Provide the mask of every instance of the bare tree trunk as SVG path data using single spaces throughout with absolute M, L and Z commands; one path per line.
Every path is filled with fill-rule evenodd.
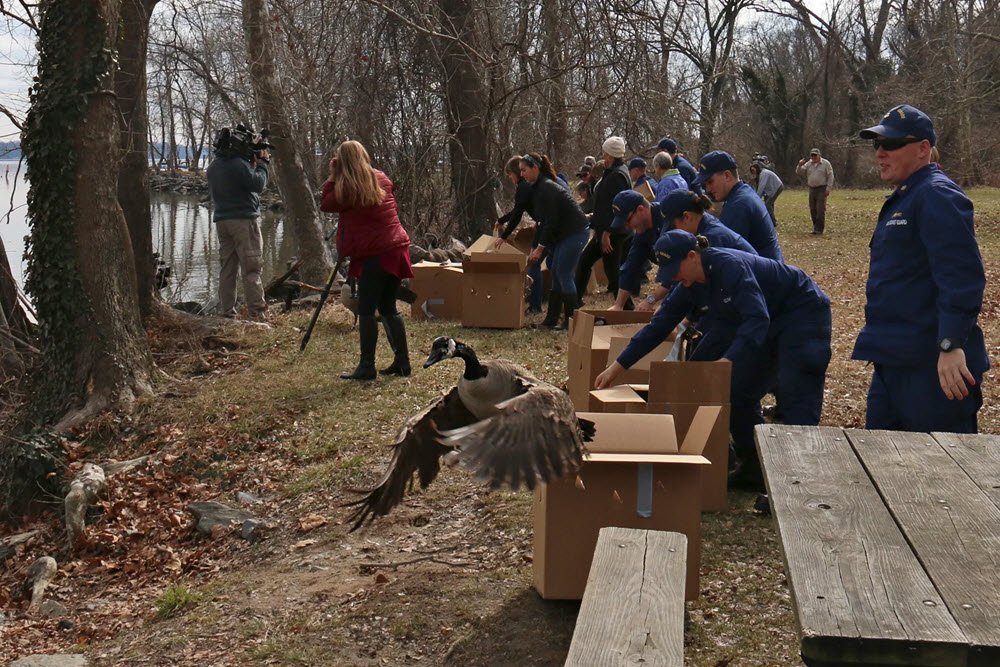
M 144 319 L 150 315 L 157 293 L 155 282 L 149 188 L 149 174 L 146 145 L 148 132 L 146 81 L 146 58 L 150 16 L 158 0 L 121 0 L 122 26 L 118 47 L 119 70 L 115 78 L 115 88 L 119 115 L 121 144 L 124 154 L 118 177 L 118 200 L 126 220 L 135 260 L 140 316 Z
M 556 74 L 562 69 L 562 35 L 561 24 L 562 10 L 559 0 L 544 0 L 543 5 L 545 56 L 547 69 L 546 76 L 551 77 L 547 85 L 548 129 L 548 154 L 554 164 L 561 165 L 566 148 L 567 133 L 565 80 Z
M 452 135 L 450 143 L 452 185 L 456 200 L 456 216 L 467 232 L 474 237 L 491 229 L 497 215 L 489 168 L 489 150 L 485 119 L 487 115 L 484 92 L 481 84 L 483 77 L 466 45 L 475 44 L 477 40 L 471 0 L 439 0 L 439 5 L 449 32 L 459 39 L 445 41 L 441 58 L 445 79 L 445 92 L 449 131 Z
M 34 297 L 41 329 L 45 365 L 37 398 L 41 419 L 51 420 L 67 406 L 76 408 L 59 419 L 57 429 L 70 428 L 100 411 L 124 403 L 150 391 L 151 355 L 139 313 L 134 257 L 125 219 L 117 199 L 117 179 L 121 156 L 120 135 L 114 91 L 115 60 L 112 56 L 119 27 L 121 0 L 51 0 L 45 4 L 40 39 L 38 76 L 23 142 L 31 171 L 28 210 L 31 229 L 27 287 Z M 64 136 L 72 154 L 52 159 L 50 142 Z M 58 193 L 67 203 L 62 212 L 51 204 Z M 50 289 L 54 277 L 62 289 Z
M 319 284 L 326 279 L 332 266 L 332 258 L 324 240 L 319 214 L 306 170 L 291 129 L 292 124 L 285 106 L 285 100 L 275 67 L 276 51 L 265 0 L 242 0 L 244 26 L 250 62 L 250 73 L 261 121 L 271 132 L 270 141 L 273 145 L 274 172 L 285 206 L 285 219 L 291 223 L 299 246 L 298 258 L 304 260 L 301 270 L 302 280 L 308 283 Z

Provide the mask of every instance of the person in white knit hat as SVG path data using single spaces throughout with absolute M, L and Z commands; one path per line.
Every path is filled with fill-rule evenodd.
M 623 160 L 626 150 L 625 140 L 621 137 L 611 136 L 602 144 L 603 162 L 606 168 L 604 175 L 595 187 L 593 198 L 593 212 L 590 216 L 590 227 L 594 232 L 593 237 L 584 249 L 577 266 L 576 281 L 578 298 L 581 303 L 590 277 L 593 265 L 598 259 L 602 259 L 608 280 L 608 290 L 613 296 L 618 294 L 618 275 L 622 257 L 623 246 L 629 234 L 628 230 L 618 229 L 612 230 L 610 225 L 615 215 L 611 205 L 618 192 L 632 188 L 632 181 L 628 169 Z M 625 307 L 631 306 L 631 301 Z

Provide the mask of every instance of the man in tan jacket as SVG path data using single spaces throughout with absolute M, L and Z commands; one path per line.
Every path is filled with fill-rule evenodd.
M 823 233 L 825 228 L 825 215 L 827 199 L 833 186 L 834 180 L 834 174 L 831 163 L 821 156 L 819 148 L 813 148 L 810 152 L 810 157 L 808 161 L 804 159 L 799 161 L 796 171 L 798 174 L 806 176 L 807 185 L 809 189 L 809 201 L 810 213 L 814 228 L 812 234 L 818 235 Z

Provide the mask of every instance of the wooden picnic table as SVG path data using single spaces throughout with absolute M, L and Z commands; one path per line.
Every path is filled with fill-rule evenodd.
M 971 666 L 1000 665 L 1000 436 L 853 430 L 824 427 L 761 425 L 756 428 L 757 446 L 781 540 L 802 643 L 802 656 L 807 665 L 898 665 Z

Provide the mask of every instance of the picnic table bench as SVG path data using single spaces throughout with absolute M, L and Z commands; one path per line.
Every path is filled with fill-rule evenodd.
M 614 527 L 604 527 L 600 531 L 566 663 L 567 666 L 612 667 L 641 664 L 651 667 L 681 667 L 683 663 L 683 636 L 687 541 L 683 533 Z
M 773 515 L 777 521 L 800 634 L 802 658 L 809 665 L 900 665 L 971 666 L 1000 665 L 1000 441 L 998 436 L 851 430 L 826 427 L 760 425 L 755 433 Z

